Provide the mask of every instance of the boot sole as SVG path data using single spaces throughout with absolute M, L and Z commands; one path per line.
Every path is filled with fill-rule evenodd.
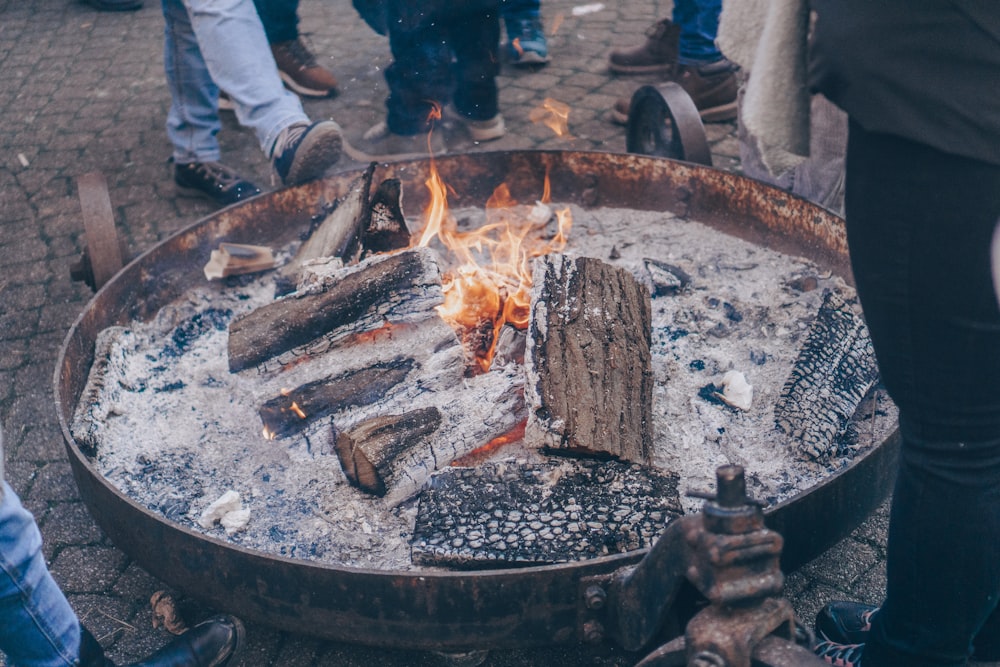
M 619 65 L 609 62 L 608 68 L 614 73 L 630 75 L 651 74 L 659 74 L 668 75 L 672 73 L 674 69 L 674 64 L 664 64 L 641 66 L 629 66 Z
M 344 142 L 341 129 L 336 123 L 330 121 L 321 128 L 317 128 L 305 135 L 297 148 L 295 157 L 284 181 L 284 185 L 296 185 L 316 179 L 323 175 L 325 171 L 338 161 L 343 150 Z
M 734 101 L 733 103 L 710 108 L 699 111 L 699 115 L 703 123 L 724 122 L 737 119 L 737 105 Z M 611 122 L 618 125 L 626 126 L 628 123 L 628 115 L 620 113 L 617 109 L 612 109 L 609 114 Z
M 336 89 L 325 90 L 309 88 L 298 83 L 289 75 L 279 69 L 279 75 L 285 86 L 298 95 L 306 97 L 319 99 L 331 97 L 336 94 Z

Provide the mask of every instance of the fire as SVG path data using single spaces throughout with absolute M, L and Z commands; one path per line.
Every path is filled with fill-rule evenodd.
M 559 137 L 569 137 L 568 124 L 568 119 L 570 108 L 567 104 L 551 98 L 546 98 L 540 106 L 532 109 L 529 115 L 529 119 L 534 123 L 542 123 L 548 127 Z
M 445 301 L 438 309 L 439 314 L 467 339 L 474 337 L 480 371 L 488 370 L 495 352 L 495 343 L 503 326 L 509 324 L 522 330 L 528 326 L 531 283 L 531 260 L 541 255 L 563 251 L 573 219 L 568 208 L 557 213 L 558 231 L 549 242 L 537 238 L 537 233 L 548 221 L 537 224 L 515 214 L 516 203 L 505 184 L 498 186 L 486 204 L 487 222 L 477 230 L 460 232 L 448 208 L 446 187 L 433 161 L 426 185 L 431 194 L 430 201 L 424 213 L 425 227 L 417 245 L 424 248 L 437 239 L 450 254 L 454 268 L 446 272 L 443 278 Z M 546 173 L 542 202 L 550 200 L 551 187 Z

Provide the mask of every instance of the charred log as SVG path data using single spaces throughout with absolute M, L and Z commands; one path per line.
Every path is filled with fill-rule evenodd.
M 229 368 L 233 373 L 258 365 L 271 358 L 322 337 L 332 340 L 342 336 L 378 328 L 388 321 L 407 321 L 426 317 L 431 308 L 443 302 L 440 272 L 433 252 L 426 249 L 373 258 L 358 267 L 342 270 L 327 283 L 308 293 L 287 296 L 234 320 L 230 326 L 229 349 Z
M 530 407 L 526 442 L 547 448 L 551 453 L 567 452 L 606 456 L 647 464 L 652 443 L 652 396 L 653 380 L 650 345 L 651 310 L 649 292 L 627 271 L 593 258 L 571 258 L 561 255 L 549 255 L 536 262 L 526 360 L 526 399 Z
M 383 181 L 377 186 L 370 202 L 368 218 L 363 233 L 363 246 L 362 257 L 377 253 L 382 253 L 409 247 L 411 236 L 402 211 L 402 192 L 401 181 L 395 177 Z
M 399 478 L 404 455 L 415 447 L 426 446 L 426 438 L 441 426 L 441 415 L 437 408 L 430 407 L 401 414 L 370 418 L 348 431 L 336 434 L 336 451 L 346 476 L 351 483 L 366 492 L 378 496 L 384 496 L 394 480 Z
M 269 400 L 260 407 L 259 414 L 267 433 L 273 438 L 282 438 L 299 433 L 315 421 L 336 413 L 346 408 L 372 404 L 379 400 L 394 387 L 403 381 L 414 367 L 413 360 L 397 358 L 391 362 L 356 371 L 349 372 L 333 378 L 311 382 Z
M 878 380 L 878 370 L 871 340 L 862 318 L 840 294 L 831 292 L 826 295 L 775 407 L 775 422 L 777 429 L 794 440 L 801 452 L 811 459 L 819 459 L 835 453 L 837 439 L 843 434 L 858 406 Z
M 360 254 L 361 244 L 361 236 L 368 219 L 369 194 L 376 164 L 372 163 L 364 173 L 352 183 L 347 193 L 335 202 L 299 249 L 294 258 L 280 270 L 277 286 L 277 294 L 287 294 L 295 290 L 303 264 L 310 260 L 331 257 L 337 257 L 343 259 L 345 265 L 354 263 Z
M 678 492 L 678 475 L 634 464 L 566 459 L 543 464 L 494 463 L 472 468 L 447 468 L 435 474 L 426 490 L 421 494 L 411 551 L 414 564 L 465 569 L 523 566 L 575 561 L 650 547 L 669 522 L 682 513 Z

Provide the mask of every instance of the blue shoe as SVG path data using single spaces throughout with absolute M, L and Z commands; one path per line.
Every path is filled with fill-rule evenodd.
M 540 17 L 505 17 L 505 22 L 508 41 L 506 45 L 507 54 L 511 63 L 516 66 L 536 66 L 543 65 L 549 62 L 546 38 Z
M 295 124 L 282 130 L 272 150 L 272 164 L 285 186 L 301 184 L 321 177 L 325 171 L 339 160 L 343 147 L 341 127 L 336 123 L 328 120 L 315 122 L 310 125 L 303 123 Z

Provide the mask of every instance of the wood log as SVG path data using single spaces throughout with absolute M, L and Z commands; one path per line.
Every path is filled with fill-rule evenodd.
M 271 269 L 277 265 L 271 248 L 263 246 L 229 243 L 224 242 L 219 244 L 218 249 L 212 251 L 208 262 L 204 268 L 204 273 L 207 279 L 217 279 L 233 275 L 239 275 Z
M 310 382 L 269 400 L 260 407 L 259 414 L 268 437 L 282 438 L 297 434 L 316 421 L 350 407 L 372 404 L 380 400 L 394 387 L 402 382 L 414 367 L 412 359 L 397 358 L 389 362 L 375 365 L 365 369 L 347 372 L 336 377 Z
M 525 442 L 549 451 L 604 456 L 645 464 L 649 462 L 653 434 L 652 401 L 653 378 L 650 347 L 651 309 L 649 291 L 626 270 L 589 257 L 573 258 L 562 255 L 548 255 L 537 260 L 534 270 L 531 313 L 526 354 L 526 400 L 530 409 Z
M 380 497 L 384 496 L 398 474 L 405 454 L 414 447 L 426 446 L 426 438 L 440 427 L 442 418 L 440 411 L 435 406 L 400 414 L 375 417 L 365 421 L 346 432 L 336 433 L 335 445 L 337 454 L 348 480 L 363 491 Z
M 376 256 L 355 267 L 343 269 L 315 289 L 303 294 L 289 295 L 236 319 L 231 323 L 228 350 L 230 372 L 237 372 L 260 364 L 273 357 L 321 338 L 331 343 L 350 334 L 377 329 L 387 322 L 403 322 L 414 321 L 434 315 L 432 308 L 443 302 L 440 271 L 434 250 L 421 249 L 390 255 Z
M 368 210 L 368 217 L 362 236 L 362 259 L 372 254 L 388 252 L 405 248 L 410 245 L 411 235 L 406 223 L 402 208 L 402 188 L 400 179 L 390 178 L 381 182 L 375 189 Z
M 838 443 L 859 405 L 878 380 L 879 374 L 873 346 L 866 326 L 860 314 L 855 311 L 852 303 L 836 292 L 828 292 L 824 299 L 774 408 L 776 428 L 794 441 L 794 446 L 809 458 L 815 460 L 845 453 Z
M 415 565 L 441 566 L 465 569 L 536 565 L 581 560 L 650 547 L 669 522 L 682 514 L 678 491 L 679 475 L 643 466 L 612 461 L 604 462 L 559 458 L 541 464 L 489 463 L 471 468 L 450 467 L 436 473 L 420 497 L 410 554 Z
M 376 164 L 372 163 L 364 173 L 352 183 L 347 193 L 334 202 L 332 206 L 324 207 L 317 224 L 291 261 L 280 269 L 276 285 L 277 295 L 289 294 L 295 290 L 303 264 L 311 260 L 332 257 L 342 258 L 345 265 L 353 264 L 360 254 L 362 233 L 368 221 L 369 194 Z

